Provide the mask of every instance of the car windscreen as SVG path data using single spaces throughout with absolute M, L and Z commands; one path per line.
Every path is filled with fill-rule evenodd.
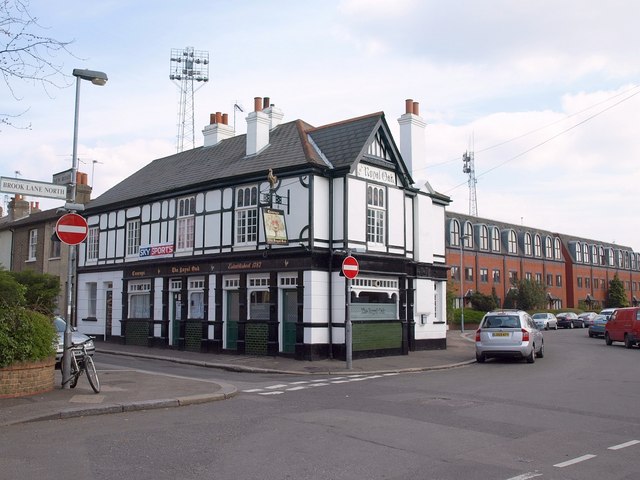
M 56 329 L 57 332 L 65 332 L 66 326 L 66 324 L 62 319 L 58 318 L 54 318 L 54 325 Z
M 519 317 L 514 315 L 506 315 L 504 316 L 494 316 L 486 317 L 483 323 L 483 328 L 520 328 L 520 324 Z

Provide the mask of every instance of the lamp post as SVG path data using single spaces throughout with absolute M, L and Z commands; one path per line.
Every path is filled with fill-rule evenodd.
M 103 72 L 84 69 L 74 69 L 73 74 L 76 78 L 75 110 L 74 117 L 73 149 L 72 154 L 71 184 L 67 196 L 67 203 L 64 207 L 71 212 L 78 209 L 76 202 L 76 177 L 78 166 L 77 148 L 78 138 L 78 130 L 80 87 L 81 80 L 87 80 L 92 82 L 93 84 L 101 86 L 105 85 L 108 79 L 107 75 Z M 71 327 L 74 277 L 76 256 L 76 245 L 69 245 L 68 268 L 66 305 L 66 323 L 64 335 L 63 363 L 62 368 L 62 387 L 68 389 L 69 385 L 71 365 L 71 356 L 72 352 L 69 350 L 72 344 L 72 331 Z
M 460 289 L 461 312 L 461 332 L 464 333 L 464 264 L 463 260 L 464 244 L 465 239 L 470 237 L 467 235 L 461 234 L 460 237 Z

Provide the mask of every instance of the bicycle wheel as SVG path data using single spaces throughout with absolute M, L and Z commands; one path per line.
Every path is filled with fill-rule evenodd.
M 81 372 L 77 363 L 75 356 L 71 358 L 71 374 L 69 380 L 70 384 L 70 388 L 72 389 L 76 387 L 78 380 L 78 378 Z
M 100 385 L 95 366 L 93 361 L 91 357 L 87 355 L 85 358 L 84 363 L 85 371 L 89 382 L 91 386 L 95 393 L 100 393 Z

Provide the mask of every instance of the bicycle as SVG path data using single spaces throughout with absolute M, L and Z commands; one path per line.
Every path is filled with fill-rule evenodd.
M 84 370 L 85 372 L 91 387 L 96 394 L 100 392 L 100 384 L 92 357 L 88 354 L 86 344 L 94 338 L 92 337 L 81 343 L 72 345 L 67 349 L 72 351 L 71 360 L 71 375 L 63 385 L 69 382 L 72 389 L 76 387 L 79 378 Z

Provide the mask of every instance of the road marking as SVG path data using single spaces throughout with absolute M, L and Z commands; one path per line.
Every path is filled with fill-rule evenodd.
M 285 393 L 282 391 L 273 391 L 271 392 L 260 392 L 257 394 L 262 395 L 277 395 Z
M 527 473 L 519 475 L 515 477 L 512 477 L 506 480 L 526 480 L 537 477 L 542 475 L 541 473 L 531 472 L 527 472 Z
M 617 450 L 631 446 L 638 444 L 640 444 L 640 440 L 634 440 L 624 443 L 620 444 L 609 447 L 607 448 L 610 450 Z
M 561 468 L 576 464 L 596 457 L 597 456 L 592 454 L 588 454 L 573 459 L 553 465 L 555 467 Z
M 269 389 L 270 390 L 274 389 L 283 388 L 289 386 L 286 384 L 275 384 L 277 385 L 273 385 L 265 387 L 265 389 Z
M 302 390 L 308 388 L 307 386 L 295 386 L 297 387 L 293 387 L 286 389 L 284 390 L 286 391 L 293 391 Z

